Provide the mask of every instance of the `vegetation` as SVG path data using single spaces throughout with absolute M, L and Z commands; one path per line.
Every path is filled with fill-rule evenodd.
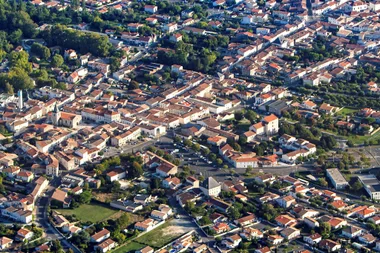
M 58 209 L 57 211 L 61 213 L 66 216 L 72 216 L 74 215 L 80 221 L 96 223 L 105 220 L 118 212 L 118 210 L 112 209 L 107 206 L 106 206 L 99 204 L 92 202 L 94 203 L 80 205 L 78 208 L 72 209 Z

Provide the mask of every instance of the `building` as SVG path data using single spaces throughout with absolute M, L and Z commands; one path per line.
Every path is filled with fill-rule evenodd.
M 4 250 L 10 247 L 13 242 L 13 240 L 7 237 L 4 236 L 0 238 L 0 249 L 3 250 Z
M 376 200 L 380 199 L 380 182 L 376 177 L 376 176 L 371 174 L 369 175 L 364 175 L 358 176 L 359 179 L 362 184 L 363 184 L 364 188 L 368 194 L 371 198 L 372 199 Z
M 270 115 L 263 118 L 262 122 L 257 123 L 251 126 L 249 129 L 250 130 L 254 132 L 258 135 L 265 135 L 270 136 L 275 134 L 278 133 L 279 127 L 279 120 L 277 116 L 273 114 Z
M 221 184 L 212 177 L 208 177 L 208 178 L 204 180 L 200 186 L 200 188 L 205 195 L 207 196 L 211 196 L 215 197 L 219 195 L 221 191 Z
M 334 169 L 327 169 L 326 172 L 327 177 L 329 178 L 335 189 L 339 190 L 341 189 L 345 189 L 349 184 L 337 168 L 332 168 Z M 380 195 L 379 196 L 380 198 Z
M 98 243 L 104 241 L 104 240 L 109 238 L 110 236 L 110 231 L 106 229 L 104 229 L 100 231 L 91 236 L 91 240 L 92 242 L 96 242 Z

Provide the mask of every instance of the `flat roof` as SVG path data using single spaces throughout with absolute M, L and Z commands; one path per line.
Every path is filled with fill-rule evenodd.
M 327 169 L 327 172 L 335 182 L 337 184 L 348 184 L 347 180 L 345 179 L 341 173 L 337 168 L 332 168 L 334 169 Z
M 380 182 L 375 175 L 371 174 L 367 175 L 362 175 L 358 176 L 359 180 L 361 181 L 364 186 L 372 192 L 380 192 Z

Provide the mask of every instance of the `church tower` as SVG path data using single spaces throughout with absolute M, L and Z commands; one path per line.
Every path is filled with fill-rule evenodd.
M 61 117 L 61 112 L 59 110 L 58 105 L 56 102 L 53 113 L 52 114 L 52 121 L 53 125 L 59 126 L 57 125 L 59 125 L 59 121 Z
M 19 111 L 22 111 L 23 107 L 23 95 L 22 90 L 19 90 L 18 93 L 18 107 Z

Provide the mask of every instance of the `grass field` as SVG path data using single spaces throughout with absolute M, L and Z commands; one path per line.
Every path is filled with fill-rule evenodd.
M 366 141 L 376 141 L 380 139 L 380 131 L 377 131 L 375 134 L 371 135 L 364 135 L 366 136 L 360 135 L 346 137 L 347 139 L 352 141 L 355 144 L 362 144 Z
M 119 210 L 112 209 L 104 205 L 102 205 L 94 203 L 89 203 L 91 204 L 84 204 L 79 207 L 80 208 L 70 209 L 59 209 L 55 210 L 65 215 L 74 215 L 81 221 L 87 222 L 85 221 L 87 221 L 95 223 L 102 221 L 117 213 L 118 211 Z
M 354 109 L 345 107 L 346 108 L 344 108 L 338 112 L 337 111 L 337 115 L 345 116 L 354 114 L 355 113 L 359 110 L 358 109 Z
M 249 120 L 245 119 L 241 119 L 243 120 L 239 121 L 238 125 L 236 126 L 237 130 L 242 131 L 240 132 L 244 132 L 248 131 L 250 126 L 252 125 Z
M 145 245 L 135 242 L 132 241 L 123 246 L 119 248 L 114 251 L 111 252 L 114 253 L 127 253 L 132 251 L 133 252 L 140 249 L 144 247 Z

